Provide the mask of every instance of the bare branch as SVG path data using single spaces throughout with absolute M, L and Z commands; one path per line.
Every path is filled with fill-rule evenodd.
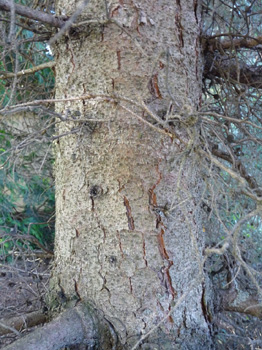
M 133 116 L 147 125 L 158 132 L 159 132 L 172 138 L 174 135 L 166 130 L 158 127 L 149 122 L 145 119 L 141 117 L 128 108 L 120 104 L 120 107 L 129 113 L 130 113 L 131 116 Z
M 18 4 L 14 4 L 15 10 L 16 13 L 22 16 L 35 20 L 45 23 L 57 28 L 61 28 L 64 24 L 64 20 L 55 16 L 54 16 L 42 11 L 32 9 L 28 7 Z M 7 0 L 0 0 L 0 10 L 7 11 L 11 11 L 12 5 L 11 7 L 11 2 Z
M 13 240 L 13 239 L 26 240 L 30 242 L 31 242 L 36 245 L 40 248 L 47 253 L 51 255 L 53 255 L 53 252 L 44 247 L 38 240 L 37 238 L 29 234 L 28 235 L 16 234 L 14 235 L 12 235 L 10 239 Z M 6 236 L 6 234 L 4 235 L 0 234 L 0 238 L 2 238 Z M 30 229 L 30 224 L 29 227 Z
M 223 290 L 223 310 L 237 312 L 251 315 L 260 318 L 262 318 L 262 305 L 259 301 L 258 297 L 255 295 L 248 295 L 247 293 L 246 298 L 242 299 L 244 300 L 239 300 L 237 292 L 234 293 L 235 298 L 231 301 L 232 291 L 228 290 L 227 292 Z
M 212 158 L 212 161 L 221 168 L 229 173 L 232 177 L 236 179 L 244 185 L 243 179 L 247 180 L 246 181 L 249 185 L 250 189 L 255 190 L 256 193 L 260 196 L 262 196 L 262 191 L 258 184 L 257 183 L 256 179 L 249 175 L 247 171 L 241 162 L 241 161 L 238 160 L 236 165 L 235 163 L 235 167 L 239 172 L 241 179 L 239 176 L 235 177 L 235 173 L 230 170 L 219 163 L 215 163 L 214 158 Z M 232 164 L 234 164 L 232 157 L 229 154 L 214 147 L 212 149 L 212 154 L 218 157 L 227 161 Z
M 217 51 L 222 52 L 225 50 L 230 50 L 240 48 L 253 48 L 257 46 L 258 45 L 262 44 L 262 36 L 259 36 L 255 38 L 253 37 L 243 36 L 240 38 L 235 39 L 233 34 L 229 34 L 230 37 L 231 35 L 231 39 L 222 41 L 217 38 L 219 36 L 225 36 L 225 34 L 219 34 L 221 35 L 216 35 L 211 37 L 207 37 L 203 38 L 202 42 L 205 46 L 205 50 L 212 52 L 214 52 L 214 50 L 219 50 Z M 234 36 L 239 37 L 239 34 Z
M 3 72 L 1 71 L 0 79 L 9 78 L 21 76 L 29 74 L 32 74 L 40 70 L 47 68 L 51 68 L 55 66 L 57 64 L 53 61 L 48 61 L 50 62 L 46 62 L 37 66 L 32 67 L 28 69 L 23 70 L 16 73 L 7 72 Z
M 228 173 L 232 178 L 236 180 L 244 187 L 246 187 L 246 180 L 234 171 L 226 166 L 220 162 L 214 157 L 209 153 L 202 150 L 200 150 L 200 153 L 204 156 L 208 157 L 211 161 L 213 163 L 221 169 Z
M 46 315 L 41 311 L 35 311 L 30 313 L 21 315 L 6 319 L 2 319 L 0 323 L 0 335 L 2 335 L 13 332 L 22 331 L 23 329 L 32 327 L 41 324 L 46 323 L 47 319 Z M 18 333 L 20 336 L 19 332 Z
M 49 42 L 50 46 L 52 44 L 62 36 L 72 25 L 76 20 L 77 18 L 88 4 L 89 2 L 89 0 L 84 0 L 83 2 L 76 10 L 72 15 L 70 18 L 68 18 L 65 24 L 61 30 L 52 38 L 51 38 Z
M 244 84 L 248 86 L 258 88 L 262 88 L 262 67 L 254 65 L 255 66 L 250 66 L 244 63 L 245 62 L 240 62 L 233 58 L 224 55 L 222 56 L 217 53 L 210 53 L 205 56 L 204 76 L 211 79 L 215 77 L 222 78 L 228 80 L 228 78 L 232 80 L 237 83 Z

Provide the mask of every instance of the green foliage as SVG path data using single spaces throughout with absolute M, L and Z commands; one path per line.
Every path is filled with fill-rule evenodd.
M 10 115 L 1 120 L 0 128 L 0 254 L 5 253 L 16 246 L 34 249 L 39 247 L 28 240 L 16 239 L 14 235 L 32 235 L 44 246 L 51 250 L 54 236 L 54 223 L 53 219 L 54 211 L 54 189 L 52 175 L 52 157 L 49 151 L 49 142 L 47 138 L 39 142 L 41 135 L 38 129 L 43 129 L 50 117 L 42 114 L 34 115 L 30 114 L 30 119 L 27 123 L 28 117 L 26 110 L 18 121 Z M 18 23 L 21 19 L 22 26 L 15 26 L 15 34 L 10 45 L 6 43 L 10 31 L 9 13 L 2 13 L 7 20 L 3 22 L 2 35 L 0 46 L 1 55 L 0 60 L 0 74 L 19 72 L 52 60 L 50 53 L 45 42 L 34 40 L 35 34 L 30 29 L 30 20 L 17 18 Z M 44 99 L 52 96 L 54 85 L 54 74 L 51 68 L 46 68 L 31 74 L 26 74 L 21 76 L 5 78 L 0 80 L 0 103 L 2 107 L 36 99 Z M 16 2 L 26 6 L 32 6 L 31 0 L 20 0 Z M 36 117 L 37 123 L 32 120 Z M 23 127 L 28 124 L 28 129 Z M 28 142 L 23 143 L 26 138 Z
M 22 30 L 18 26 L 16 29 L 16 37 L 18 40 L 16 51 L 11 45 L 9 50 L 0 45 L 0 51 L 2 55 L 0 59 L 0 72 L 11 73 L 22 71 L 52 60 L 52 58 L 46 45 L 44 42 L 38 42 L 30 41 L 34 34 L 28 30 Z M 12 96 L 12 102 L 23 102 L 31 100 L 35 98 L 47 98 L 54 87 L 54 75 L 52 69 L 46 68 L 33 74 L 18 77 L 15 87 L 15 95 L 14 93 L 13 78 L 3 79 L 0 80 L 0 100 L 3 107 L 7 105 L 10 101 L 10 96 Z M 8 32 L 8 27 L 6 31 Z
M 53 214 L 54 206 L 54 190 L 51 177 L 47 168 L 51 166 L 49 162 L 40 174 L 33 173 L 31 168 L 25 165 L 28 161 L 32 162 L 36 156 L 36 152 L 32 152 L 24 155 L 22 162 L 24 166 L 15 168 L 10 162 L 8 158 L 8 150 L 11 146 L 12 136 L 3 130 L 0 130 L 1 149 L 2 155 L 1 160 L 5 165 L 0 172 L 0 229 L 2 235 L 12 236 L 12 233 L 33 235 L 41 244 L 51 247 L 54 233 L 54 225 L 50 218 Z M 2 245 L 2 249 L 9 250 L 13 245 L 12 239 Z M 7 237 L 2 237 L 0 241 L 4 242 Z M 33 249 L 35 246 L 31 244 Z

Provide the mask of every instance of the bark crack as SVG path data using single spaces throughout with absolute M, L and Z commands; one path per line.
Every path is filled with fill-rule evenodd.
M 163 260 L 164 264 L 160 270 L 161 276 L 161 282 L 164 287 L 169 295 L 171 295 L 171 301 L 169 307 L 171 310 L 171 304 L 177 295 L 174 288 L 172 284 L 172 279 L 170 275 L 170 269 L 173 265 L 173 261 L 170 259 L 165 246 L 164 237 L 165 232 L 164 228 L 165 228 L 164 224 L 162 221 L 162 211 L 160 211 L 157 201 L 157 197 L 154 191 L 156 187 L 161 183 L 162 175 L 159 169 L 159 165 L 157 165 L 156 169 L 158 176 L 157 182 L 149 189 L 149 204 L 153 211 L 156 216 L 156 228 L 161 227 L 160 231 L 158 235 L 158 242 L 159 250 Z M 167 266 L 164 265 L 167 264 Z
M 128 200 L 124 195 L 124 204 L 126 208 L 126 213 L 128 221 L 128 224 L 129 230 L 135 230 L 134 220 L 133 218 L 131 208 Z
M 173 265 L 173 261 L 170 259 L 168 254 L 166 250 L 164 239 L 163 237 L 165 232 L 163 228 L 161 228 L 161 231 L 158 236 L 158 240 L 160 253 L 164 261 L 167 261 L 168 265 L 169 266 L 164 266 L 161 268 L 162 278 L 163 276 L 162 282 L 168 293 L 168 294 L 172 296 L 172 301 L 173 301 L 176 295 L 176 293 L 172 284 L 172 280 L 170 274 L 170 269 Z
M 176 14 L 175 17 L 175 21 L 178 32 L 179 45 L 181 49 L 182 48 L 184 47 L 183 30 L 183 26 L 181 22 L 181 17 L 182 9 L 180 0 L 176 0 L 177 8 Z
M 144 234 L 142 234 L 143 246 L 143 259 L 147 268 L 148 264 L 146 257 L 146 247 L 145 243 Z

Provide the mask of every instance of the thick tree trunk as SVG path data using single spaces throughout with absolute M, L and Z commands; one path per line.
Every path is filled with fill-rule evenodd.
M 201 172 L 196 154 L 198 125 L 192 113 L 199 107 L 201 92 L 201 54 L 199 44 L 199 8 L 196 1 L 151 0 L 135 1 L 120 0 L 108 2 L 108 14 L 112 21 L 105 23 L 105 0 L 94 0 L 83 10 L 81 21 L 87 18 L 99 21 L 87 24 L 56 43 L 56 98 L 68 98 L 92 94 L 94 99 L 70 101 L 57 105 L 57 111 L 68 117 L 66 122 L 60 123 L 56 133 L 62 134 L 81 129 L 76 133 L 60 138 L 56 145 L 56 226 L 55 261 L 50 296 L 50 305 L 68 300 L 91 300 L 105 315 L 115 329 L 123 347 L 130 348 L 149 331 L 156 328 L 144 341 L 159 349 L 211 349 L 211 338 L 208 322 L 208 300 L 202 268 L 204 240 L 203 220 L 200 205 L 202 191 Z M 57 0 L 57 14 L 71 15 L 81 2 L 73 0 Z M 124 101 L 119 95 L 137 102 L 142 101 L 162 120 L 159 124 L 137 105 Z M 160 124 L 171 109 L 171 114 L 181 112 L 166 133 Z M 137 118 L 145 118 L 162 133 Z M 182 296 L 186 296 L 178 307 L 173 307 Z M 103 96 L 111 96 L 111 102 Z

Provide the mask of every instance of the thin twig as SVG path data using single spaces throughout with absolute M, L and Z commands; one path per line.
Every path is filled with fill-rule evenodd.
M 31 67 L 31 68 L 19 71 L 16 73 L 6 72 L 0 71 L 0 79 L 10 78 L 15 77 L 23 76 L 28 74 L 32 74 L 40 70 L 42 70 L 46 68 L 51 68 L 55 66 L 57 64 L 53 61 L 48 61 L 50 62 L 46 62 L 37 66 Z

